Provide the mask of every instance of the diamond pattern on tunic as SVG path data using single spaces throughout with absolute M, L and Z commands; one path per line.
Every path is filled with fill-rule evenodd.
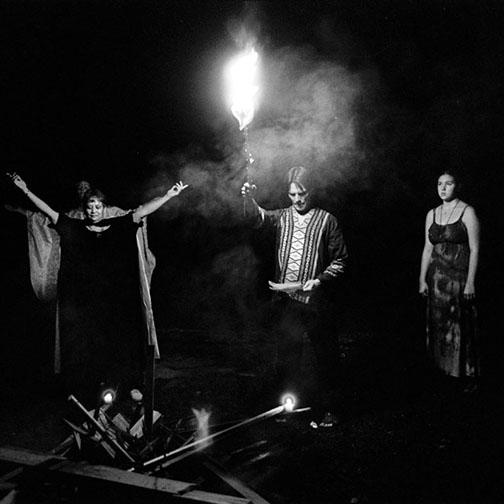
M 299 281 L 299 274 L 301 267 L 301 262 L 303 255 L 303 251 L 305 243 L 306 234 L 306 230 L 313 214 L 312 210 L 306 214 L 301 216 L 295 212 L 293 216 L 294 224 L 294 230 L 292 235 L 292 239 L 289 252 L 285 278 L 286 282 L 294 282 Z

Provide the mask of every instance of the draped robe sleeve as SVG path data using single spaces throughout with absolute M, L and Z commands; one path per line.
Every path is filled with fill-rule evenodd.
M 58 234 L 52 226 L 48 217 L 41 213 L 29 211 L 26 216 L 27 220 L 28 250 L 31 284 L 36 297 L 43 302 L 57 301 L 57 282 L 61 260 L 60 239 Z M 148 344 L 154 346 L 154 354 L 156 358 L 160 357 L 151 299 L 150 288 L 152 276 L 156 263 L 155 256 L 149 248 L 147 233 L 147 218 L 143 217 L 143 225 L 139 227 L 136 236 L 139 266 L 139 275 L 142 303 L 142 310 L 147 332 Z M 54 369 L 57 374 L 60 370 L 60 340 L 58 318 L 58 307 L 56 307 Z M 125 215 L 128 211 L 114 206 L 107 206 L 104 211 L 104 218 L 109 218 Z M 80 209 L 73 209 L 65 214 L 70 217 L 77 219 L 84 219 L 84 212 Z

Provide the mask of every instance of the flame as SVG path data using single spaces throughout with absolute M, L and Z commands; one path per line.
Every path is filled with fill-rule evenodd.
M 108 391 L 103 396 L 103 402 L 106 404 L 110 404 L 112 403 L 114 399 L 114 394 L 113 396 L 112 392 Z
M 195 437 L 196 441 L 203 440 L 209 436 L 209 418 L 211 413 L 204 408 L 199 410 L 192 408 L 192 411 L 195 416 L 197 423 L 197 429 Z M 209 445 L 209 441 L 206 441 L 199 446 L 199 450 L 204 448 Z
M 101 399 L 103 404 L 108 405 L 112 404 L 115 400 L 116 396 L 116 391 L 110 388 L 107 388 L 102 390 L 101 395 Z
M 296 399 L 294 395 L 289 393 L 286 393 L 282 398 L 281 402 L 283 406 L 285 412 L 291 412 L 294 410 L 296 403 Z
M 229 87 L 229 97 L 231 112 L 238 121 L 240 131 L 247 127 L 253 119 L 256 106 L 257 96 L 259 89 L 258 82 L 258 66 L 259 58 L 258 54 L 252 46 L 231 61 L 226 69 L 226 75 Z

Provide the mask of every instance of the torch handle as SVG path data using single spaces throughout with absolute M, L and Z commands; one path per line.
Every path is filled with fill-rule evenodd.
M 243 130 L 244 138 L 244 144 L 243 148 L 244 150 L 246 163 L 245 168 L 245 175 L 246 183 L 250 185 L 252 182 L 250 174 L 250 168 L 254 161 L 254 160 L 249 150 L 248 143 L 248 129 L 246 126 Z M 245 198 L 243 201 L 243 216 L 246 217 L 247 215 L 246 206 L 247 204 Z
M 250 172 L 250 168 L 254 162 L 254 158 L 253 158 L 249 149 L 248 140 L 248 129 L 246 126 L 244 129 L 244 149 L 246 160 L 246 182 L 250 184 L 251 182 Z

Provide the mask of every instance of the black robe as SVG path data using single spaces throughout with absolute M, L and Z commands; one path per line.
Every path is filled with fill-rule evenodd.
M 100 225 L 111 225 L 99 233 L 87 230 L 84 221 L 60 215 L 55 228 L 60 236 L 61 250 L 61 263 L 58 280 L 59 318 L 61 341 L 61 369 L 63 380 L 70 393 L 87 395 L 96 393 L 101 383 L 117 387 L 125 391 L 134 386 L 140 387 L 144 363 L 145 325 L 142 320 L 136 235 L 139 224 L 134 222 L 131 214 L 102 221 Z

